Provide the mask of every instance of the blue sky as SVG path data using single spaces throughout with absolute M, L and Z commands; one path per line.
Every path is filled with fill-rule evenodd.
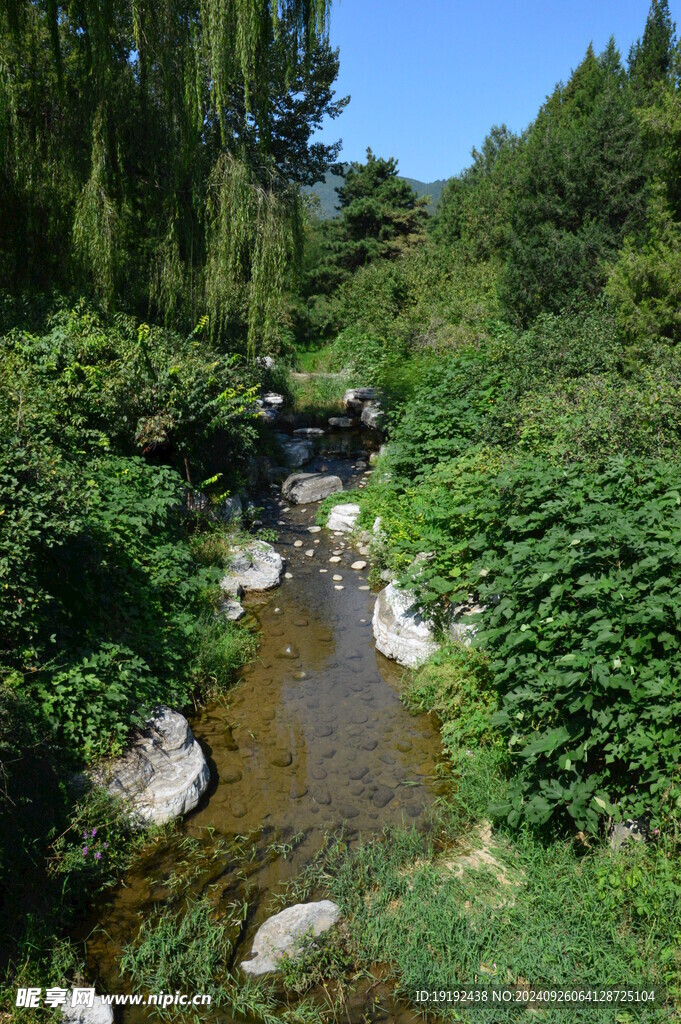
M 340 47 L 341 68 L 337 88 L 338 95 L 352 95 L 350 106 L 322 135 L 330 141 L 343 137 L 343 160 L 363 160 L 368 145 L 380 156 L 397 156 L 401 174 L 427 181 L 449 177 L 469 165 L 472 146 L 480 144 L 492 124 L 504 122 L 518 132 L 533 119 L 540 105 L 559 80 L 565 81 L 582 58 L 591 40 L 599 53 L 613 34 L 625 59 L 632 42 L 642 35 L 650 0 L 404 0 L 333 0 L 330 36 L 332 44 Z M 671 15 L 681 24 L 681 0 L 670 0 Z

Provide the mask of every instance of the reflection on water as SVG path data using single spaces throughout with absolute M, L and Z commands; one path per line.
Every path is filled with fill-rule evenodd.
M 245 603 L 263 634 L 257 659 L 243 671 L 243 681 L 228 696 L 228 703 L 209 706 L 192 721 L 194 732 L 209 757 L 214 780 L 205 801 L 183 826 L 184 848 L 180 838 L 153 850 L 137 864 L 97 917 L 102 929 L 91 934 L 88 945 L 90 964 L 110 991 L 129 991 L 116 969 L 121 946 L 135 936 L 140 920 L 165 894 L 164 885 L 183 857 L 196 856 L 190 839 L 199 840 L 206 853 L 196 871 L 196 894 L 213 885 L 225 904 L 248 891 L 249 904 L 254 909 L 235 962 L 245 957 L 255 928 L 273 911 L 271 897 L 291 875 L 296 875 L 322 845 L 324 833 L 344 826 L 350 839 L 380 831 L 386 824 L 417 821 L 433 798 L 435 783 L 432 776 L 439 747 L 437 728 L 428 717 L 411 715 L 399 701 L 400 669 L 375 651 L 371 626 L 374 595 L 366 589 L 366 573 L 349 568 L 356 555 L 342 538 L 311 532 L 318 506 L 286 508 L 277 490 L 263 500 L 266 525 L 279 524 L 277 545 L 292 576 L 271 592 L 247 597 Z M 334 458 L 333 441 L 326 439 L 326 451 L 313 463 L 348 478 L 367 469 L 365 464 Z M 212 851 L 217 836 L 229 840 L 252 831 L 254 842 L 246 863 L 241 860 L 238 846 Z M 273 838 L 290 843 L 295 835 L 294 851 L 273 848 Z M 143 1020 L 138 1011 L 126 1011 L 126 1021 Z

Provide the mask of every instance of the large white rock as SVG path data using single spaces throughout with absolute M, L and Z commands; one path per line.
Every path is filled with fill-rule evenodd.
M 252 948 L 254 956 L 252 960 L 241 962 L 241 968 L 247 973 L 258 975 L 277 970 L 284 955 L 297 959 L 301 952 L 301 941 L 308 935 L 317 936 L 330 929 L 340 918 L 340 908 L 329 899 L 313 903 L 300 904 L 290 907 L 268 919 L 257 931 Z
M 69 990 L 65 1004 L 61 1008 L 62 1017 L 73 1024 L 112 1024 L 114 1018 L 112 1006 L 104 1004 L 100 996 L 95 995 L 92 1006 L 79 1005 L 71 1006 L 73 992 Z
M 422 618 L 415 605 L 415 597 L 412 591 L 397 588 L 393 582 L 378 593 L 374 609 L 372 624 L 377 649 L 386 656 L 407 667 L 418 667 L 439 648 L 433 636 L 431 624 Z
M 128 752 L 111 766 L 105 784 L 111 794 L 126 801 L 141 822 L 160 824 L 186 814 L 197 806 L 209 783 L 210 773 L 202 749 L 194 738 L 189 724 L 182 714 L 160 705 L 144 728 L 138 734 Z
M 343 490 L 343 485 L 341 479 L 335 475 L 320 473 L 297 473 L 288 477 L 282 487 L 282 493 L 285 499 L 295 504 L 303 504 L 321 501 L 329 495 Z
M 353 503 L 347 503 L 335 506 L 331 511 L 327 523 L 327 528 L 333 532 L 350 533 L 354 529 L 357 519 L 360 513 L 360 505 Z
M 228 594 L 239 594 L 243 591 L 261 591 L 271 589 L 279 584 L 283 570 L 283 559 L 270 545 L 261 541 L 254 541 L 244 546 L 231 549 L 228 571 L 220 582 L 221 588 Z

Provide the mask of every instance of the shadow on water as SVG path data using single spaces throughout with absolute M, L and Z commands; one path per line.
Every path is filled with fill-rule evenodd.
M 309 532 L 319 508 L 315 505 L 288 508 L 277 488 L 261 499 L 265 524 L 278 530 L 277 546 L 292 577 L 275 590 L 248 596 L 244 603 L 256 620 L 262 636 L 257 658 L 243 670 L 241 682 L 227 695 L 227 701 L 206 707 L 192 721 L 192 729 L 209 758 L 214 778 L 205 800 L 172 840 L 157 844 L 139 859 L 98 915 L 88 940 L 89 965 L 109 992 L 131 991 L 117 969 L 122 947 L 136 935 L 141 920 L 168 896 L 174 873 L 190 874 L 196 896 L 211 886 L 212 900 L 228 905 L 247 894 L 249 913 L 236 950 L 235 964 L 248 956 L 254 931 L 265 918 L 280 908 L 275 897 L 321 848 L 325 835 L 341 828 L 350 844 L 379 832 L 388 824 L 417 823 L 441 787 L 434 774 L 440 748 L 439 733 L 430 718 L 409 714 L 399 699 L 402 670 L 375 651 L 371 624 L 374 596 L 366 587 L 366 572 L 349 568 L 357 556 L 344 537 Z M 356 438 L 324 438 L 324 449 L 306 469 L 325 469 L 343 476 L 346 487 L 363 479 L 368 467 Z M 147 1019 L 142 1011 L 126 1009 L 125 1024 Z M 356 1013 L 349 1006 L 350 1019 L 364 1019 L 359 991 Z

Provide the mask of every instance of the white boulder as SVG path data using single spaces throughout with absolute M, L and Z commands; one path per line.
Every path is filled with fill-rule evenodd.
M 397 588 L 393 582 L 378 593 L 374 609 L 372 624 L 377 649 L 386 656 L 407 667 L 418 667 L 439 648 L 433 636 L 432 624 L 423 619 L 415 605 L 415 595 L 411 591 Z
M 139 732 L 126 754 L 112 765 L 105 781 L 106 787 L 112 795 L 125 800 L 141 822 L 160 824 L 186 814 L 197 806 L 209 783 L 209 769 L 201 747 L 194 738 L 189 724 L 183 715 L 165 706 L 159 706 L 143 730 Z
M 321 501 L 329 495 L 343 490 L 343 485 L 341 479 L 335 475 L 320 473 L 297 473 L 290 476 L 286 479 L 282 487 L 282 493 L 285 499 L 295 504 L 303 504 Z
M 330 929 L 340 919 L 340 908 L 331 900 L 323 900 L 318 902 L 294 905 L 268 919 L 257 931 L 252 947 L 253 959 L 241 963 L 242 970 L 254 976 L 277 970 L 280 962 L 285 955 L 296 959 L 301 954 L 301 942 L 308 935 L 317 936 Z
M 67 993 L 66 1002 L 61 1008 L 62 1018 L 74 1024 L 113 1024 L 113 1010 L 111 1006 L 103 1002 L 101 996 L 95 995 L 92 1006 L 82 1004 L 78 1005 L 72 1005 L 74 994 L 72 989 Z
M 231 549 L 228 571 L 219 584 L 228 595 L 239 594 L 243 591 L 261 591 L 271 589 L 279 584 L 283 570 L 283 559 L 270 545 L 261 541 L 255 541 L 241 547 Z
M 354 529 L 357 519 L 360 513 L 360 505 L 353 503 L 347 503 L 335 506 L 331 511 L 327 523 L 327 528 L 333 532 L 350 533 Z

